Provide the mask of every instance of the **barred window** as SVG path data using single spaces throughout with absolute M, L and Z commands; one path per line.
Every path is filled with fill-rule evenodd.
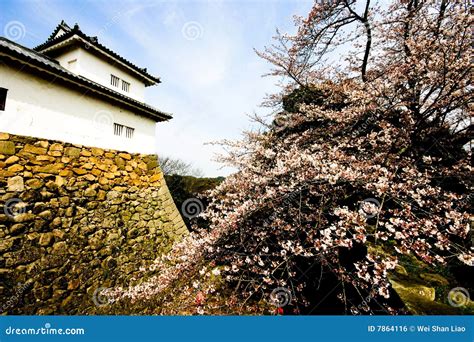
M 119 86 L 119 81 L 120 81 L 119 77 L 116 76 L 111 74 L 111 85 L 117 87 Z
M 122 80 L 122 90 L 126 92 L 129 92 L 130 88 L 130 83 L 127 82 Z
M 0 86 L 0 111 L 4 111 L 5 109 L 7 95 L 8 89 L 2 88 Z
M 134 128 L 122 125 L 123 124 L 114 123 L 114 135 L 118 136 L 122 136 L 125 135 L 125 137 L 130 139 L 133 138 L 135 129 Z
M 114 135 L 119 136 L 121 136 L 122 135 L 124 126 L 120 124 L 114 123 Z
M 134 131 L 135 129 L 130 127 L 126 127 L 126 137 L 131 139 L 132 137 L 133 139 Z

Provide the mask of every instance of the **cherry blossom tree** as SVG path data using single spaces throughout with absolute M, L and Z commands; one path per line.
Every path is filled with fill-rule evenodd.
M 159 258 L 154 265 L 159 273 L 136 287 L 115 290 L 116 295 L 136 299 L 153 297 L 170 288 L 177 279 L 198 274 L 205 278 L 211 271 L 223 277 L 239 298 L 237 306 L 281 296 L 278 291 L 285 289 L 287 306 L 277 312 L 293 313 L 306 312 L 304 308 L 312 305 L 309 294 L 318 291 L 321 279 L 312 279 L 305 274 L 315 266 L 311 274 L 330 274 L 341 282 L 338 296 L 346 311 L 355 313 L 396 312 L 388 300 L 392 293 L 388 273 L 396 267 L 401 255 L 412 255 L 426 263 L 445 265 L 456 260 L 473 267 L 474 259 L 470 238 L 472 187 L 471 168 L 472 112 L 473 101 L 471 78 L 472 10 L 455 1 L 395 0 L 387 9 L 370 2 L 340 1 L 316 2 L 306 18 L 296 17 L 297 33 L 292 36 L 278 33 L 275 44 L 258 54 L 275 66 L 271 74 L 284 79 L 281 93 L 271 96 L 268 102 L 276 107 L 277 116 L 259 131 L 246 132 L 243 141 L 224 141 L 229 153 L 220 160 L 240 170 L 211 192 L 209 205 L 204 217 L 210 222 L 210 228 L 190 235 L 176 245 L 170 254 Z M 215 289 L 204 284 L 199 275 L 192 285 L 179 290 L 199 290 L 199 310 L 204 311 L 205 294 L 215 293 Z M 329 58 L 343 45 L 348 46 L 342 65 L 331 64 Z

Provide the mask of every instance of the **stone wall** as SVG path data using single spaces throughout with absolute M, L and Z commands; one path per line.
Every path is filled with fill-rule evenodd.
M 142 266 L 146 266 L 161 253 L 169 249 L 173 241 L 188 233 L 187 229 L 170 195 L 157 161 L 157 156 L 126 153 L 0 133 L 0 314 L 82 314 L 95 312 L 98 289 L 119 286 L 127 286 Z

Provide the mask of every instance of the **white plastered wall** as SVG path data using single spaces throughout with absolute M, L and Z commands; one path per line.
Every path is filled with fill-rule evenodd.
M 77 47 L 56 58 L 61 65 L 65 68 L 76 74 L 83 76 L 98 83 L 137 100 L 144 103 L 144 97 L 145 87 L 144 83 L 134 76 L 115 66 L 91 53 L 90 51 L 81 47 Z M 120 78 L 120 83 L 118 87 L 112 86 L 110 81 L 111 79 L 111 74 L 112 74 Z M 122 79 L 130 84 L 130 90 L 127 92 L 122 90 Z M 89 49 L 93 49 L 92 45 Z
M 8 89 L 5 111 L 0 111 L 0 132 L 65 141 L 71 143 L 134 152 L 150 154 L 156 152 L 155 131 L 156 121 L 135 114 L 131 111 L 113 105 L 105 100 L 99 99 L 69 88 L 62 84 L 49 82 L 37 76 L 23 71 L 19 71 L 4 64 L 0 64 L 0 87 Z M 133 139 L 125 138 L 125 131 L 121 137 L 114 136 L 113 122 L 135 128 Z

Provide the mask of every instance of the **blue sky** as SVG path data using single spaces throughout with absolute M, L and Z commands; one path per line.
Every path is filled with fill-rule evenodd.
M 213 161 L 213 155 L 220 149 L 205 143 L 225 139 L 238 139 L 242 130 L 250 128 L 252 124 L 247 116 L 253 112 L 264 113 L 269 110 L 259 107 L 266 93 L 276 92 L 276 79 L 260 77 L 270 70 L 270 65 L 256 56 L 253 50 L 269 45 L 277 27 L 284 32 L 294 32 L 292 16 L 296 14 L 306 15 L 313 2 L 300 0 L 260 1 L 237 0 L 233 1 L 105 1 L 100 1 L 0 0 L 0 34 L 4 35 L 5 27 L 12 21 L 20 22 L 26 31 L 17 42 L 28 47 L 33 47 L 45 41 L 62 18 L 70 25 L 77 23 L 86 34 L 98 37 L 100 42 L 141 67 L 147 67 L 149 72 L 160 77 L 163 83 L 147 89 L 146 98 L 147 102 L 160 109 L 174 114 L 174 120 L 157 125 L 158 154 L 171 156 L 190 162 L 207 176 L 226 175 L 233 171 Z

